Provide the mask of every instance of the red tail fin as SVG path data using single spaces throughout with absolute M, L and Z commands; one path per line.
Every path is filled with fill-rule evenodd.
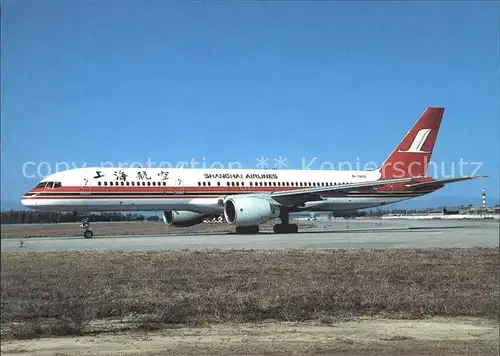
M 413 127 L 406 135 L 401 142 L 386 160 L 380 169 L 382 179 L 399 178 L 418 176 L 425 176 L 430 159 L 437 136 L 441 121 L 444 112 L 444 108 L 433 108 L 429 107 L 425 111 Z

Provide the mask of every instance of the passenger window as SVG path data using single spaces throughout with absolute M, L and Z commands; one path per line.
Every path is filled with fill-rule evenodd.
M 201 182 L 198 182 L 198 186 L 201 186 Z
M 98 185 L 99 186 L 101 186 L 101 182 L 99 180 Z
M 163 186 L 166 186 L 166 182 L 163 182 Z
M 113 182 L 110 182 L 110 186 L 113 186 Z
M 107 186 L 108 184 L 107 180 L 106 182 L 105 180 L 104 185 Z
M 128 187 L 130 183 L 127 181 L 126 184 Z
M 152 185 L 155 186 L 156 184 L 156 182 L 152 182 Z

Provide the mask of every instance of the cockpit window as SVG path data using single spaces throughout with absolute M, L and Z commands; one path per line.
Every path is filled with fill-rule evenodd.
M 48 182 L 42 182 L 37 185 L 36 188 L 57 188 L 62 186 L 61 183 L 62 182 L 56 182 L 50 181 Z

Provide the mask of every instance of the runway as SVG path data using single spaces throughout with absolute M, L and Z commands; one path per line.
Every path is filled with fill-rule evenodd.
M 446 221 L 442 220 L 414 221 L 393 220 L 388 222 L 377 220 L 336 220 L 334 221 L 315 221 L 313 227 L 297 234 L 276 234 L 264 231 L 255 235 L 239 235 L 228 233 L 185 234 L 158 236 L 97 236 L 92 239 L 85 239 L 81 237 L 45 237 L 22 239 L 2 239 L 1 252 L 111 251 L 156 251 L 194 249 L 274 249 L 297 248 L 416 248 L 443 247 L 499 247 L 499 221 Z M 19 247 L 22 240 L 23 246 Z

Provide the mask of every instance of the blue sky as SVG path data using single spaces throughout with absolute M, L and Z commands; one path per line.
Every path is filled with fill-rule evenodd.
M 483 162 L 477 174 L 489 174 L 489 179 L 451 185 L 438 194 L 449 196 L 478 196 L 483 188 L 492 196 L 499 197 L 499 25 L 500 3 L 490 2 L 217 2 L 207 3 L 154 1 L 2 1 L 2 174 L 2 201 L 16 201 L 44 175 L 66 165 L 75 167 L 99 165 L 103 162 L 169 162 L 173 165 L 193 159 L 209 167 L 216 161 L 227 167 L 230 161 L 237 161 L 245 168 L 256 168 L 257 158 L 267 156 L 270 169 L 281 155 L 287 168 L 299 169 L 314 160 L 310 168 L 319 169 L 321 162 L 363 164 L 371 161 L 382 162 L 427 106 L 444 106 L 446 110 L 432 159 L 449 174 L 459 175 L 459 161 Z M 474 173 L 475 165 L 466 165 L 464 174 Z

